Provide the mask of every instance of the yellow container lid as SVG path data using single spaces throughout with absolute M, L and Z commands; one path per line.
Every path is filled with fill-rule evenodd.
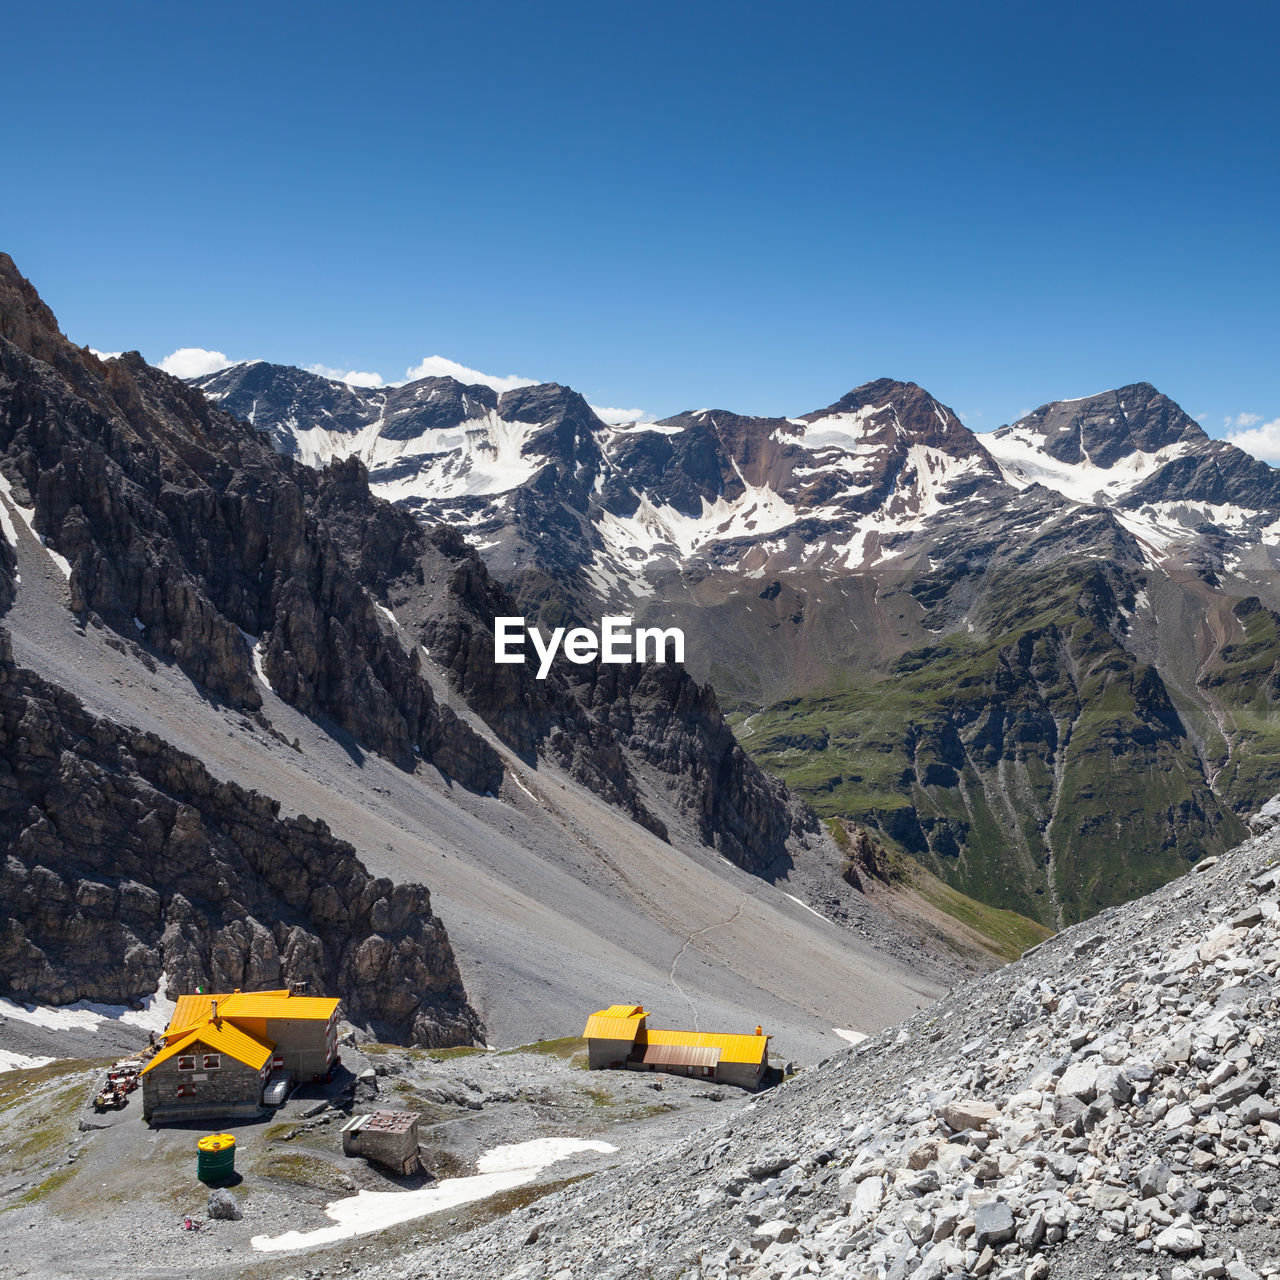
M 209 1152 L 215 1152 L 234 1147 L 236 1139 L 232 1134 L 210 1134 L 198 1140 L 197 1146 L 200 1151 Z

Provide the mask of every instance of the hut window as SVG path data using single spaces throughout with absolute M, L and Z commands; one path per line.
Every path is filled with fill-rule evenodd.
M 206 1054 L 203 1058 L 203 1069 L 207 1071 L 220 1069 L 220 1054 Z
M 196 1060 L 194 1055 L 180 1055 L 177 1060 L 177 1069 L 181 1071 L 194 1071 L 196 1068 Z

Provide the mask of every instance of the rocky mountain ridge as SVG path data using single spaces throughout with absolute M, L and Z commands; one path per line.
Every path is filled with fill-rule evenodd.
M 653 830 L 665 834 L 629 776 L 633 751 L 661 770 L 695 820 L 700 837 L 745 864 L 763 868 L 780 859 L 794 824 L 813 824 L 737 747 L 708 692 L 683 687 L 687 676 L 636 675 L 632 688 L 650 714 L 645 734 L 635 732 L 631 691 L 614 690 L 625 703 L 613 714 L 594 687 L 580 699 L 561 679 L 546 687 L 493 668 L 491 611 L 484 617 L 464 595 L 479 568 L 456 537 L 440 533 L 434 543 L 412 518 L 370 497 L 363 467 L 320 473 L 285 458 L 255 431 L 132 353 L 104 363 L 61 338 L 52 315 L 7 259 L 0 270 L 0 392 L 10 392 L 0 426 L 3 469 L 13 502 L 68 567 L 72 609 L 171 656 L 212 692 L 253 714 L 260 707 L 259 680 L 303 713 L 323 715 L 405 768 L 426 760 L 478 792 L 499 790 L 503 769 L 494 753 L 434 697 L 423 670 L 424 652 L 454 634 L 450 671 L 462 690 L 482 699 L 481 712 L 517 750 L 545 749 Z M 677 758 L 689 733 L 713 749 L 709 765 L 722 787 L 689 776 Z M 580 429 L 570 395 L 567 409 L 534 435 L 560 449 Z M 418 643 L 384 603 L 391 589 L 408 608 L 433 619 Z M 518 416 L 545 402 L 547 389 L 521 389 L 502 398 Z M 487 405 L 493 394 L 457 400 L 461 412 Z M 435 606 L 421 589 L 432 574 L 442 599 Z M 462 613 L 467 615 L 466 655 L 457 634 Z M 441 571 L 449 554 L 470 567 Z M 474 591 L 493 594 L 494 584 L 480 581 Z
M 751 755 L 790 783 L 823 817 L 854 819 L 967 894 L 1059 926 L 1158 883 L 1242 837 L 1241 819 L 1280 785 L 1280 724 L 1268 672 L 1280 661 L 1273 620 L 1280 609 L 1280 482 L 1274 469 L 1206 433 L 1149 383 L 1044 406 L 1011 425 L 980 437 L 919 386 L 882 378 L 815 412 L 779 419 L 700 409 L 651 425 L 605 427 L 575 394 L 554 384 L 502 396 L 431 380 L 382 393 L 347 387 L 272 366 L 250 365 L 198 380 L 220 405 L 252 419 L 295 453 L 343 405 L 343 428 L 324 437 L 326 450 L 368 458 L 371 486 L 428 521 L 445 514 L 467 527 L 487 565 L 524 610 L 550 625 L 616 610 L 685 630 L 689 669 L 712 684 Z
M 170 977 L 183 986 L 205 972 L 264 982 L 312 945 L 232 920 L 287 921 L 330 945 L 309 906 L 294 913 L 223 838 L 236 805 L 252 816 L 251 846 L 290 850 L 322 818 L 383 884 L 430 884 L 474 1005 L 433 1030 L 426 1012 L 398 1009 L 398 962 L 386 967 L 388 1010 L 369 1015 L 399 1035 L 472 1037 L 478 1025 L 507 1042 L 577 1018 L 601 981 L 723 1018 L 745 1003 L 793 1031 L 813 1055 L 840 1024 L 882 1021 L 936 990 L 946 928 L 891 918 L 841 879 L 842 853 L 809 809 L 742 752 L 712 692 L 672 665 L 603 670 L 560 662 L 546 681 L 492 663 L 492 618 L 519 608 L 456 529 L 422 522 L 371 494 L 364 466 L 354 457 L 317 471 L 279 453 L 263 435 L 132 353 L 103 361 L 61 336 L 49 311 L 7 258 L 0 262 L 0 598 L 22 667 L 83 737 L 122 734 L 109 757 L 68 775 L 85 788 L 114 768 L 127 803 L 166 815 L 212 786 L 219 796 L 192 848 L 219 867 L 230 892 L 197 882 L 172 893 L 194 904 L 193 951 Z M 88 986 L 58 919 L 136 957 L 114 994 L 131 1001 L 167 964 L 164 946 L 119 901 L 108 863 L 114 848 L 128 882 L 155 877 L 115 816 L 93 856 L 56 838 L 15 864 L 11 991 L 28 999 L 87 998 Z M 424 993 L 455 980 L 443 951 L 402 936 L 398 906 L 389 925 L 345 869 L 320 862 L 363 906 L 344 906 L 357 939 L 383 935 L 431 970 L 411 980 Z M 27 809 L 49 807 L 65 821 L 79 820 L 81 801 L 41 775 L 0 836 L 19 845 L 45 829 Z M 788 939 L 790 954 L 761 975 L 737 963 L 761 931 Z M 162 757 L 202 762 L 206 774 L 146 772 L 153 739 Z M 58 911 L 40 917 L 30 885 L 48 873 L 59 879 Z M 316 982 L 354 981 L 345 952 L 333 951 Z M 92 917 L 76 909 L 81 882 L 105 884 Z M 992 960 L 966 936 L 961 964 L 984 968 Z M 548 435 L 572 439 L 572 412 Z
M 505 581 L 538 572 L 540 553 L 587 565 L 596 594 L 611 605 L 641 594 L 663 570 L 707 567 L 766 577 L 773 567 L 847 572 L 909 562 L 928 527 L 973 517 L 973 500 L 1007 504 L 1036 484 L 1080 505 L 1124 512 L 1122 524 L 1152 555 L 1204 538 L 1214 527 L 1247 543 L 1271 536 L 1280 497 L 1275 471 L 1224 441 L 1211 440 L 1193 419 L 1149 384 L 1141 383 L 1073 401 L 1054 402 L 991 434 L 975 435 L 950 409 L 914 384 L 885 379 L 863 385 L 824 409 L 789 418 L 763 418 L 704 408 L 655 423 L 608 427 L 571 390 L 552 383 L 504 393 L 433 377 L 388 390 L 352 387 L 284 366 L 253 362 L 192 380 L 212 399 L 267 432 L 280 450 L 319 465 L 354 454 L 367 464 L 375 491 L 429 519 L 446 519 L 474 531 Z M 552 492 L 577 519 L 548 526 L 549 509 L 535 497 Z

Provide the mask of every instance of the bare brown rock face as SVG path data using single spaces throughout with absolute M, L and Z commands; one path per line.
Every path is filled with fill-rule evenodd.
M 780 780 L 763 772 L 743 753 L 721 713 L 712 687 L 696 683 L 680 666 L 649 663 L 642 666 L 621 665 L 580 667 L 579 683 L 573 690 L 593 714 L 616 734 L 624 749 L 650 766 L 665 783 L 669 796 L 705 842 L 739 865 L 762 876 L 782 870 L 789 859 L 787 840 L 818 827 L 810 808 L 794 798 Z
M 0 871 L 0 991 L 11 997 L 55 1004 L 84 999 L 131 1003 L 152 994 L 166 974 L 172 991 L 270 987 L 305 979 L 316 990 L 341 994 L 348 1017 L 384 1036 L 426 1045 L 466 1044 L 483 1037 L 483 1027 L 467 1001 L 451 948 L 425 887 L 371 877 L 351 846 L 333 837 L 323 822 L 281 817 L 278 801 L 213 778 L 198 760 L 149 735 L 93 717 L 69 694 L 13 665 L 7 632 L 0 628 L 0 841 L 8 854 Z

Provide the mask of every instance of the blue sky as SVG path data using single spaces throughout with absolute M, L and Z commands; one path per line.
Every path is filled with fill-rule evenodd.
M 185 346 L 398 379 L 433 354 L 491 373 L 569 382 L 596 404 L 664 414 L 705 405 L 761 413 L 803 413 L 878 375 L 917 380 L 983 431 L 1047 400 L 1149 379 L 1217 433 L 1251 427 L 1260 450 L 1280 441 L 1277 318 L 1280 104 L 1273 66 L 1280 21 L 1274 6 L 1179 4 L 629 4 L 547 4 L 175 6 L 22 6 L 6 15 L 6 155 L 0 238 L 76 340 L 106 350 L 137 348 L 155 362 Z

